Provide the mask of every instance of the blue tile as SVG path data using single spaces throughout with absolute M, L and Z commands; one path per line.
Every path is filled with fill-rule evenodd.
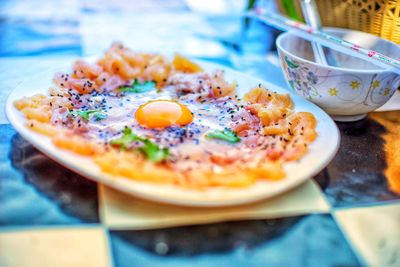
M 0 128 L 0 226 L 29 225 L 66 224 L 89 223 L 99 222 L 98 213 L 97 184 L 90 181 L 70 171 L 46 157 L 18 135 L 11 126 L 2 124 Z
M 135 266 L 220 266 L 316 266 L 320 267 L 329 266 L 361 266 L 335 222 L 330 215 L 310 215 L 304 216 L 265 220 L 235 222 L 142 231 L 111 231 L 111 243 L 116 267 Z
M 79 56 L 82 54 L 81 39 L 79 32 L 79 21 L 72 19 L 47 19 L 23 18 L 16 18 L 0 17 L 0 57 L 21 56 L 29 56 L 70 55 Z

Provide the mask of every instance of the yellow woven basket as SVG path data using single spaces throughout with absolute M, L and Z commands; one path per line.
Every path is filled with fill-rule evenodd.
M 400 44 L 400 0 L 316 0 L 316 1 L 323 25 L 327 26 L 354 29 L 374 34 Z M 295 19 L 303 19 L 299 2 L 299 0 L 276 0 L 281 12 Z

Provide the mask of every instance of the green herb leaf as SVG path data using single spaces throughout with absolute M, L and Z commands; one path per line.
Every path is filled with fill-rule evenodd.
M 94 113 L 94 117 L 96 121 L 99 121 L 103 119 L 107 118 L 107 114 L 100 112 L 96 113 Z
M 169 155 L 169 148 L 161 148 L 159 145 L 147 138 L 139 136 L 133 133 L 130 128 L 125 128 L 122 137 L 110 141 L 111 145 L 120 147 L 122 149 L 127 149 L 132 142 L 140 141 L 143 145 L 141 147 L 137 148 L 140 152 L 144 154 L 146 158 L 153 162 L 157 163 L 162 161 L 166 159 Z
M 74 110 L 69 112 L 70 115 L 76 117 L 78 116 L 87 121 L 89 120 L 91 116 L 93 116 L 97 122 L 98 121 L 107 118 L 107 114 L 106 114 L 99 110 Z
M 231 130 L 227 128 L 223 129 L 225 130 L 215 130 L 207 133 L 206 136 L 207 138 L 214 139 L 218 139 L 230 142 L 231 143 L 236 143 L 240 141 L 241 140 L 236 134 L 236 133 Z
M 138 136 L 132 132 L 130 128 L 125 128 L 123 131 L 123 135 L 119 138 L 111 140 L 110 143 L 111 145 L 120 147 L 122 149 L 127 149 L 130 143 L 141 140 L 140 139 L 139 136 Z
M 118 89 L 122 92 L 137 93 L 142 93 L 150 91 L 154 89 L 155 89 L 156 83 L 152 81 L 146 81 L 142 83 L 137 79 L 135 79 L 130 87 L 122 87 Z
M 155 162 L 160 162 L 167 158 L 169 155 L 169 149 L 167 148 L 160 148 L 157 144 L 152 141 L 148 139 L 144 139 L 146 140 L 142 140 L 144 146 L 139 148 L 139 149 L 150 161 Z

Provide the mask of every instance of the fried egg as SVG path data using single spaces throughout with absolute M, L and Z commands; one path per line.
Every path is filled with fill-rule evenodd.
M 182 126 L 191 123 L 193 119 L 193 115 L 187 106 L 182 104 L 178 102 L 167 100 L 154 100 L 146 103 L 140 106 L 135 113 L 135 117 L 139 124 L 142 126 L 150 128 L 165 128 L 170 126 L 177 125 Z

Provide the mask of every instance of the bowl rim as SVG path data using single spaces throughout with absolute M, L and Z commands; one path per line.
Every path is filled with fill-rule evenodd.
M 371 74 L 382 73 L 386 72 L 393 73 L 393 72 L 387 69 L 382 68 L 376 69 L 367 69 L 345 68 L 321 64 L 298 56 L 291 53 L 282 47 L 281 43 L 282 39 L 290 35 L 297 36 L 289 31 L 290 32 L 284 32 L 279 35 L 276 40 L 276 45 L 279 50 L 296 59 L 307 63 L 316 66 L 336 70 L 348 72 L 353 72 L 365 74 Z M 391 45 L 398 46 L 397 44 L 393 42 L 379 37 L 365 32 L 354 30 L 344 28 L 332 27 L 324 27 L 325 32 L 353 32 L 367 35 L 374 38 L 387 43 Z

